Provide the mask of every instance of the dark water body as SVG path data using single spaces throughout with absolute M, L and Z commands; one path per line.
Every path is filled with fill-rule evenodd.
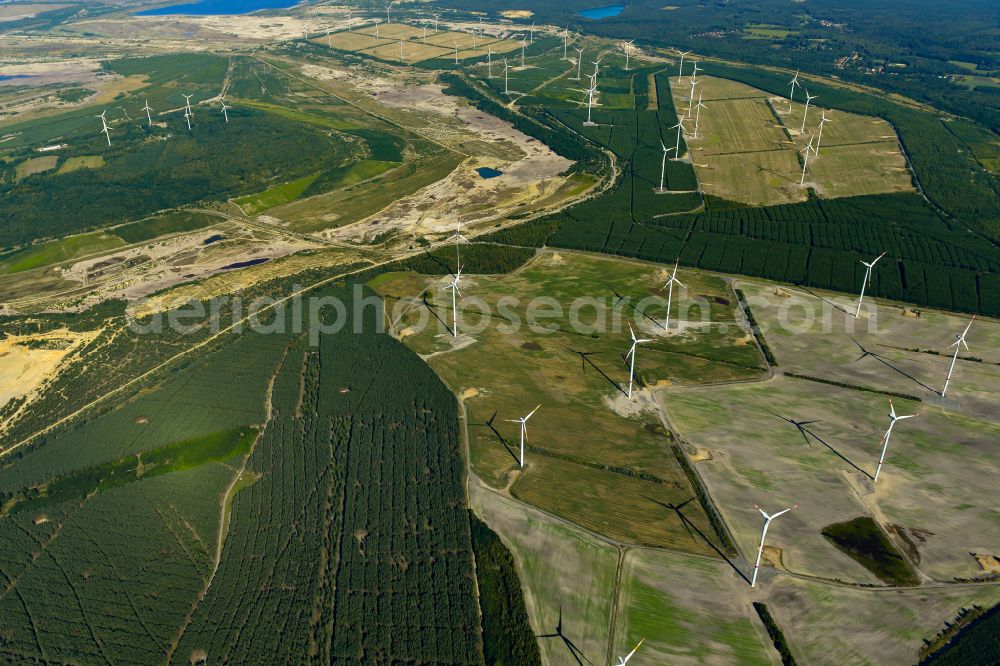
M 625 4 L 616 4 L 580 10 L 578 14 L 582 17 L 589 19 L 596 20 L 617 16 L 624 10 Z
M 224 266 L 219 270 L 230 270 L 253 266 L 268 262 L 271 258 L 259 258 L 255 259 L 238 262 Z
M 8 81 L 13 80 L 26 79 L 35 78 L 31 75 L 0 75 L 0 82 Z
M 227 238 L 223 235 L 219 234 L 215 234 L 203 240 L 203 245 L 209 245 Z
M 498 177 L 504 174 L 501 171 L 487 167 L 476 168 L 476 170 L 479 176 L 484 179 L 490 179 Z
M 266 9 L 279 9 L 288 8 L 299 4 L 300 0 L 199 0 L 195 2 L 166 6 L 135 13 L 138 16 L 187 15 L 232 15 L 245 14 Z

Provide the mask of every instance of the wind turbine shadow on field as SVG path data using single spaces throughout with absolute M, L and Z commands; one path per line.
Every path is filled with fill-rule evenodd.
M 648 320 L 658 328 L 664 328 L 661 324 L 645 312 L 640 312 L 630 301 L 628 297 L 621 294 L 613 288 L 610 290 L 613 292 L 617 299 L 613 307 L 617 305 L 619 302 L 623 302 L 627 305 L 632 308 L 633 312 L 641 315 Z
M 583 369 L 585 370 L 585 364 L 589 364 L 593 368 L 606 380 L 615 388 L 622 393 L 627 394 L 623 387 L 611 378 L 598 366 L 588 357 L 596 354 L 600 352 L 581 352 L 564 346 L 565 349 L 580 356 Z
M 515 463 L 520 463 L 518 456 L 510 446 L 502 435 L 495 427 L 493 424 L 497 414 L 495 410 L 493 414 L 490 418 L 484 425 L 490 429 L 511 456 Z
M 773 170 L 765 167 L 757 163 L 758 172 L 766 172 L 779 178 L 787 181 L 794 184 L 799 184 L 795 180 Z
M 562 607 L 560 603 L 559 610 L 559 620 L 554 633 L 540 635 L 536 637 L 540 639 L 557 638 L 561 639 L 579 666 L 583 666 L 583 662 L 580 657 L 589 664 L 593 664 L 574 643 L 567 637 L 563 634 L 563 618 Z
M 696 534 L 718 555 L 745 581 L 749 584 L 751 581 L 721 549 L 717 546 L 691 521 L 686 517 L 682 511 L 683 507 L 695 500 L 697 498 L 693 497 L 679 504 L 665 503 L 647 496 L 643 497 L 652 502 L 675 512 L 681 521 L 688 533 L 695 541 L 694 535 Z
M 853 317 L 854 315 L 836 302 L 830 300 L 825 297 L 818 294 L 801 284 L 794 285 L 799 289 L 820 300 L 828 304 L 847 315 Z
M 871 357 L 895 372 L 908 379 L 929 392 L 936 394 L 940 392 L 928 386 L 910 374 L 892 364 L 883 356 L 875 352 L 869 351 L 863 346 L 853 337 L 850 338 L 862 353 L 854 362 L 860 361 L 867 357 Z
M 427 301 L 426 292 L 421 296 L 422 300 L 422 303 L 444 328 L 450 331 L 452 326 L 444 320 L 437 312 L 435 308 L 432 304 Z
M 818 421 L 798 421 L 780 415 L 769 410 L 765 410 L 770 414 L 796 427 L 808 444 L 810 436 L 824 446 L 857 471 L 862 473 L 870 479 L 873 477 L 870 474 L 840 452 L 834 447 L 805 426 L 820 422 Z

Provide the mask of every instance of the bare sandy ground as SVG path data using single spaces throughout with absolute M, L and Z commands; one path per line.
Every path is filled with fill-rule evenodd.
M 471 225 L 482 219 L 491 219 L 522 204 L 540 200 L 552 194 L 565 183 L 564 172 L 572 165 L 571 161 L 559 156 L 545 145 L 517 130 L 509 123 L 464 104 L 457 98 L 445 95 L 440 85 L 430 83 L 414 86 L 402 86 L 397 82 L 382 77 L 357 82 L 359 86 L 371 92 L 381 105 L 420 112 L 430 117 L 439 116 L 444 122 L 431 124 L 421 128 L 421 133 L 445 145 L 469 146 L 470 136 L 479 140 L 483 149 L 467 159 L 447 177 L 376 213 L 380 224 L 373 226 L 362 221 L 357 224 L 331 231 L 328 236 L 345 241 L 362 242 L 394 228 L 407 233 L 426 237 L 453 232 L 458 221 Z M 304 73 L 317 77 L 342 78 L 344 73 L 335 71 L 323 72 L 308 66 Z M 480 167 L 489 167 L 501 171 L 503 176 L 484 180 L 474 170 Z
M 80 347 L 90 342 L 95 336 L 97 332 L 73 332 L 66 329 L 60 329 L 43 334 L 23 336 L 8 336 L 0 341 L 0 407 L 4 406 L 11 400 L 17 398 L 27 398 L 24 405 L 19 408 L 18 413 L 37 395 L 41 386 L 55 376 L 58 369 L 65 357 Z M 9 418 L 4 421 L 9 424 L 14 418 Z M 0 434 L 5 427 L 0 423 Z

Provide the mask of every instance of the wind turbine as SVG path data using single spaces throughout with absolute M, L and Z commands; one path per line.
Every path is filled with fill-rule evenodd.
M 705 71 L 698 67 L 698 63 L 695 60 L 693 64 L 692 79 L 696 81 L 698 71 Z
M 564 47 L 564 51 L 563 60 L 567 60 L 568 39 L 569 31 L 568 33 L 568 27 L 564 29 L 563 33 Z
M 800 152 L 803 154 L 803 167 L 800 179 L 800 186 L 803 186 L 810 153 L 815 151 L 813 144 L 814 136 L 811 136 L 808 145 Z
M 229 107 L 225 102 L 223 98 L 221 101 L 223 114 L 224 114 L 225 122 L 228 123 L 228 112 L 227 114 L 228 109 L 232 108 L 233 107 Z
M 377 18 L 373 20 L 375 26 L 375 30 L 373 34 L 373 39 L 379 39 L 379 26 L 381 21 L 382 20 Z
M 594 75 L 592 76 L 596 77 L 599 73 L 599 66 L 601 62 L 603 59 L 604 55 L 600 55 L 597 59 L 596 61 L 592 61 L 592 65 L 593 63 L 595 67 Z
M 637 339 L 631 326 L 629 323 L 629 328 L 632 341 L 632 345 L 627 355 L 626 353 L 626 358 L 630 358 L 630 368 L 629 385 L 627 397 L 631 399 L 634 377 L 635 359 L 637 346 L 642 343 L 652 342 L 652 339 Z
M 458 286 L 461 276 L 461 266 L 457 266 L 453 279 L 448 286 L 452 291 L 453 330 L 453 337 L 457 337 L 457 296 L 461 295 Z
M 528 43 L 524 40 L 520 40 L 521 50 L 521 68 L 524 69 L 525 67 L 525 51 Z
M 689 105 L 687 111 L 686 117 L 691 118 L 693 108 L 694 104 L 694 97 L 695 87 L 697 83 L 696 79 L 693 75 L 690 79 L 691 87 L 689 98 Z M 697 63 L 695 63 L 695 68 L 697 68 Z
M 897 421 L 908 419 L 920 415 L 918 414 L 903 416 L 898 416 L 895 411 L 892 401 L 890 399 L 890 410 L 889 414 L 890 422 L 887 430 L 883 438 L 883 445 L 877 468 L 873 480 L 873 484 L 877 482 L 887 450 L 892 431 Z
M 191 114 L 189 114 L 186 110 L 184 116 L 185 117 L 189 131 L 192 129 L 191 126 Z
M 582 67 L 582 55 L 585 49 L 581 48 L 574 47 L 574 50 L 578 53 L 577 62 L 578 67 L 577 70 L 577 74 L 574 80 L 581 81 Z
M 675 152 L 675 159 L 679 159 L 679 144 L 682 133 L 686 133 L 683 124 L 683 116 L 677 124 L 668 129 L 677 129 L 677 135 L 674 152 Z
M 866 266 L 866 272 L 864 280 L 855 315 L 855 319 L 859 317 L 862 304 L 866 288 L 870 284 L 872 275 L 873 269 L 880 259 L 884 257 L 886 253 L 884 252 L 870 263 L 862 260 L 861 263 Z
M 111 145 L 110 134 L 108 126 L 106 122 L 106 108 L 99 116 L 95 116 L 102 120 L 102 128 L 101 132 L 105 134 L 107 139 L 108 144 L 109 148 Z
M 435 35 L 438 31 L 438 25 L 440 14 L 433 14 L 434 25 L 434 29 Z
M 702 102 L 702 95 L 703 94 L 699 93 L 699 98 L 696 106 L 694 138 L 698 138 L 698 134 L 700 118 L 700 112 L 702 108 L 708 108 Z
M 591 76 L 590 75 L 591 83 L 591 87 L 584 92 L 588 95 L 587 104 L 587 119 L 584 123 L 584 126 L 594 126 L 595 124 L 592 120 L 592 109 L 594 101 L 594 96 L 597 91 L 596 74 Z
M 518 419 L 508 419 L 507 422 L 518 423 L 520 424 L 520 450 L 519 465 L 522 469 L 524 466 L 524 448 L 526 440 L 526 423 L 531 417 L 540 407 L 539 405 L 527 415 Z
M 454 41 L 454 50 L 455 48 L 454 56 L 455 64 L 458 65 L 459 63 L 459 59 L 458 55 L 459 51 L 459 46 L 457 42 L 458 41 Z
M 802 125 L 801 124 L 800 132 L 804 132 L 806 121 L 807 116 L 811 101 L 819 96 L 811 96 L 806 89 L 806 102 L 804 110 Z
M 690 54 L 690 52 L 682 52 L 678 50 L 680 49 L 676 49 L 680 56 L 680 63 L 679 67 L 678 78 L 682 77 L 683 71 L 683 67 L 684 59 L 686 55 Z
M 826 117 L 825 108 L 821 113 L 821 120 L 818 127 L 817 143 L 816 146 L 815 153 L 818 158 L 819 152 L 823 131 L 824 124 L 832 121 Z
M 185 113 L 193 116 L 193 112 L 190 106 L 190 100 L 193 95 L 187 95 L 181 94 L 185 99 Z
M 664 192 L 665 174 L 665 169 L 667 157 L 669 150 L 661 139 L 661 147 L 663 152 L 661 164 L 661 176 L 660 181 L 659 190 L 662 194 Z
M 488 78 L 490 79 L 494 78 L 492 72 L 492 56 L 494 52 L 490 46 L 488 52 Z
M 965 347 L 967 351 L 969 348 L 966 342 L 966 337 L 976 317 L 974 316 L 966 327 L 961 335 L 956 336 L 956 341 L 949 347 L 955 347 L 955 352 L 950 367 L 944 387 L 941 392 L 941 396 L 945 397 L 957 360 L 961 347 Z
M 792 103 L 796 87 L 801 87 L 798 81 L 799 73 L 798 69 L 793 77 L 790 82 L 789 110 L 790 113 L 792 108 Z
M 504 65 L 504 85 L 505 83 L 504 94 L 509 96 L 509 74 L 508 74 L 510 67 L 508 62 L 505 57 L 503 61 Z
M 668 330 L 669 326 L 670 316 L 672 301 L 672 295 L 674 284 L 684 287 L 685 285 L 677 279 L 677 275 L 679 260 L 675 262 L 675 265 L 670 277 L 664 287 L 660 289 L 661 293 L 664 288 L 668 289 L 668 298 L 664 330 Z
M 632 40 L 628 40 L 623 42 L 623 49 L 625 53 L 626 57 L 625 71 L 629 71 L 629 60 L 632 47 L 634 43 L 634 39 Z
M 389 2 L 386 6 L 386 22 L 391 24 L 390 10 L 394 2 Z
M 469 242 L 467 238 L 461 233 L 461 220 L 457 220 L 457 224 L 456 233 L 447 239 L 448 241 L 454 240 L 456 247 L 456 266 L 460 266 L 459 245 L 461 241 Z
M 533 44 L 533 38 L 535 26 L 535 22 L 533 21 L 530 27 L 529 31 L 529 35 L 530 43 Z
M 751 582 L 751 588 L 755 587 L 756 580 L 761 560 L 765 539 L 770 523 L 778 517 L 798 507 L 798 504 L 771 515 L 768 514 L 757 505 L 753 506 L 762 514 L 765 520 L 762 531 L 761 537 Z
M 473 37 L 473 51 L 478 50 L 478 37 L 479 35 L 477 27 L 473 27 L 471 32 Z
M 352 32 L 352 24 L 353 26 L 352 17 L 352 10 L 349 6 L 347 9 L 347 16 L 348 28 L 349 32 Z
M 147 118 L 150 129 L 152 125 L 151 118 L 151 113 L 152 109 L 148 104 L 148 100 L 144 100 L 144 108 L 141 110 L 147 113 Z
M 623 657 L 619 657 L 619 664 L 616 666 L 625 666 L 642 644 L 644 641 L 644 637 L 636 646 L 627 656 Z

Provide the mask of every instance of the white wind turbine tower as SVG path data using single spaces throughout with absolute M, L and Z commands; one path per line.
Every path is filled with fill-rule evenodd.
M 698 67 L 698 65 L 697 61 L 694 61 L 693 66 L 692 77 L 690 77 L 694 80 L 697 80 L 697 73 L 700 71 L 705 71 Z
M 675 262 L 675 265 L 670 277 L 664 287 L 660 289 L 661 293 L 664 288 L 668 289 L 668 297 L 666 315 L 664 326 L 664 330 L 668 330 L 669 328 L 670 315 L 672 302 L 672 294 L 675 283 L 683 288 L 685 285 L 677 279 L 677 275 L 679 260 Z
M 524 466 L 524 449 L 526 438 L 526 423 L 531 417 L 540 407 L 539 405 L 527 415 L 518 419 L 508 419 L 507 422 L 518 423 L 520 424 L 520 450 L 519 465 L 522 469 Z
M 969 348 L 966 342 L 966 337 L 976 317 L 974 316 L 966 327 L 961 335 L 956 336 L 956 341 L 950 346 L 955 348 L 955 352 L 951 363 L 945 384 L 940 396 L 945 397 L 948 387 L 950 383 L 960 350 L 963 346 L 967 351 Z
M 694 105 L 694 97 L 695 87 L 697 83 L 695 76 L 690 77 L 691 88 L 689 98 L 689 104 L 686 115 L 687 118 L 691 118 Z M 697 70 L 697 63 L 695 63 L 695 74 Z
M 882 444 L 883 444 L 881 453 L 875 474 L 873 478 L 873 485 L 877 482 L 884 460 L 891 435 L 894 427 L 897 421 L 913 418 L 919 414 L 900 416 L 896 414 L 892 401 L 890 399 L 890 410 L 889 414 L 890 422 L 887 430 L 883 438 Z
M 814 153 L 815 151 L 813 144 L 814 136 L 811 136 L 808 145 L 800 152 L 803 154 L 803 167 L 800 179 L 800 186 L 804 186 L 804 180 L 806 173 L 810 153 Z
M 569 32 L 567 26 L 563 33 L 564 47 L 564 51 L 563 60 L 567 60 L 568 40 Z
M 599 68 L 600 64 L 603 59 L 604 55 L 600 55 L 596 61 L 591 62 L 595 66 L 595 70 L 592 78 L 596 77 L 599 73 Z M 594 82 L 596 85 L 596 80 Z
M 375 18 L 377 19 L 373 19 L 373 20 L 375 27 L 375 28 L 373 35 L 372 33 L 373 39 L 379 39 L 379 27 L 381 20 L 382 19 Z
M 478 29 L 475 27 L 473 27 L 471 32 L 473 37 L 473 51 L 476 51 L 478 48 Z
M 352 32 L 352 9 L 348 6 L 347 13 L 347 18 L 348 28 L 349 32 Z
M 627 397 L 631 398 L 634 379 L 635 359 L 637 346 L 642 343 L 652 342 L 652 339 L 637 339 L 631 326 L 629 323 L 629 328 L 632 341 L 632 345 L 626 357 L 626 358 L 630 358 L 630 366 L 629 385 Z
M 389 2 L 386 6 L 386 22 L 391 24 L 390 10 L 394 2 Z
M 494 78 L 492 71 L 492 56 L 494 52 L 490 46 L 488 52 L 488 79 Z
M 184 116 L 185 117 L 189 131 L 192 129 L 191 124 L 191 114 L 189 114 L 186 110 Z
M 102 128 L 101 132 L 105 134 L 107 139 L 108 146 L 111 146 L 110 134 L 108 126 L 106 122 L 106 110 L 104 110 L 99 116 L 95 116 L 102 120 Z
M 683 132 L 686 134 L 686 131 L 683 125 L 683 116 L 677 124 L 668 129 L 677 129 L 677 135 L 674 152 L 675 152 L 675 159 L 680 159 L 679 150 L 679 143 Z
M 454 240 L 456 247 L 456 266 L 460 266 L 459 244 L 463 241 L 465 242 L 469 242 L 467 238 L 461 233 L 461 228 L 462 224 L 460 219 L 457 223 L 456 233 L 446 240 Z
M 765 520 L 762 531 L 761 537 L 751 582 L 751 588 L 755 587 L 755 584 L 759 568 L 766 536 L 770 523 L 778 517 L 798 507 L 798 504 L 771 515 L 768 514 L 757 505 L 754 506 L 763 516 Z
M 702 95 L 703 94 L 699 93 L 698 101 L 696 105 L 695 122 L 694 134 L 694 138 L 698 138 L 699 125 L 700 121 L 700 110 L 708 107 L 702 103 Z
M 664 192 L 665 175 L 665 169 L 667 157 L 669 150 L 661 140 L 662 155 L 661 166 L 661 175 L 659 187 L 659 192 L 662 193 Z
M 148 104 L 148 100 L 144 100 L 145 104 L 142 110 L 147 113 L 147 118 L 150 129 L 152 125 L 151 118 L 151 113 L 152 109 Z
M 521 50 L 521 68 L 524 69 L 525 67 L 525 51 L 528 43 L 524 40 L 520 40 Z
M 457 337 L 457 296 L 461 295 L 458 286 L 461 276 L 461 266 L 457 266 L 455 276 L 448 286 L 452 291 L 452 302 L 453 324 L 453 337 Z
M 223 115 L 224 113 L 225 122 L 228 123 L 228 112 L 227 114 L 228 109 L 233 108 L 231 107 L 230 107 L 226 104 L 224 99 L 221 100 Z
M 574 50 L 578 53 L 577 62 L 578 67 L 577 70 L 577 74 L 574 80 L 580 81 L 582 77 L 582 55 L 585 49 L 575 47 Z
M 818 129 L 816 148 L 815 153 L 818 158 L 819 155 L 820 145 L 822 137 L 824 124 L 832 121 L 826 117 L 826 113 L 824 108 L 821 113 L 821 120 L 819 124 Z
M 587 104 L 587 119 L 584 123 L 584 126 L 595 126 L 595 124 L 592 120 L 592 109 L 594 101 L 594 97 L 597 91 L 596 74 L 589 77 L 591 80 L 591 87 L 584 92 L 588 95 Z
M 855 319 L 859 317 L 866 288 L 870 284 L 874 266 L 887 254 L 884 252 L 871 262 L 860 261 L 862 264 L 866 266 L 866 272 L 861 291 L 855 315 Z
M 811 101 L 819 96 L 811 96 L 806 89 L 806 102 L 804 110 L 802 124 L 799 132 L 804 132 L 806 121 L 807 116 Z
M 435 35 L 438 31 L 439 27 L 439 20 L 440 14 L 435 14 L 431 16 L 433 16 L 434 24 L 434 29 Z
M 793 77 L 790 81 L 789 111 L 791 112 L 794 95 L 796 87 L 801 87 L 798 81 L 799 73 L 798 69 Z
M 626 58 L 625 71 L 629 71 L 629 64 L 630 54 L 634 44 L 634 40 L 630 40 L 624 41 L 622 47 L 624 51 Z
M 617 666 L 626 666 L 627 663 L 637 651 L 644 641 L 642 638 L 639 643 L 635 647 L 627 656 L 623 657 L 619 657 L 619 662 Z
M 510 67 L 508 62 L 505 57 L 503 61 L 504 65 L 504 86 L 505 84 L 504 93 L 505 95 L 509 95 L 509 74 L 508 74 Z
M 678 74 L 678 78 L 682 77 L 683 71 L 683 67 L 684 59 L 686 55 L 690 54 L 690 51 L 686 52 L 682 52 L 678 49 L 675 48 L 680 56 L 680 61 Z
M 533 21 L 530 27 L 529 32 L 529 39 L 531 44 L 533 44 L 533 38 L 535 27 L 535 22 Z
M 459 51 L 459 46 L 457 41 L 453 41 L 454 47 L 454 61 L 457 66 L 459 63 L 459 59 L 458 55 Z
M 181 94 L 185 99 L 185 113 L 189 115 L 193 116 L 193 112 L 190 106 L 190 100 L 193 95 L 187 95 Z

